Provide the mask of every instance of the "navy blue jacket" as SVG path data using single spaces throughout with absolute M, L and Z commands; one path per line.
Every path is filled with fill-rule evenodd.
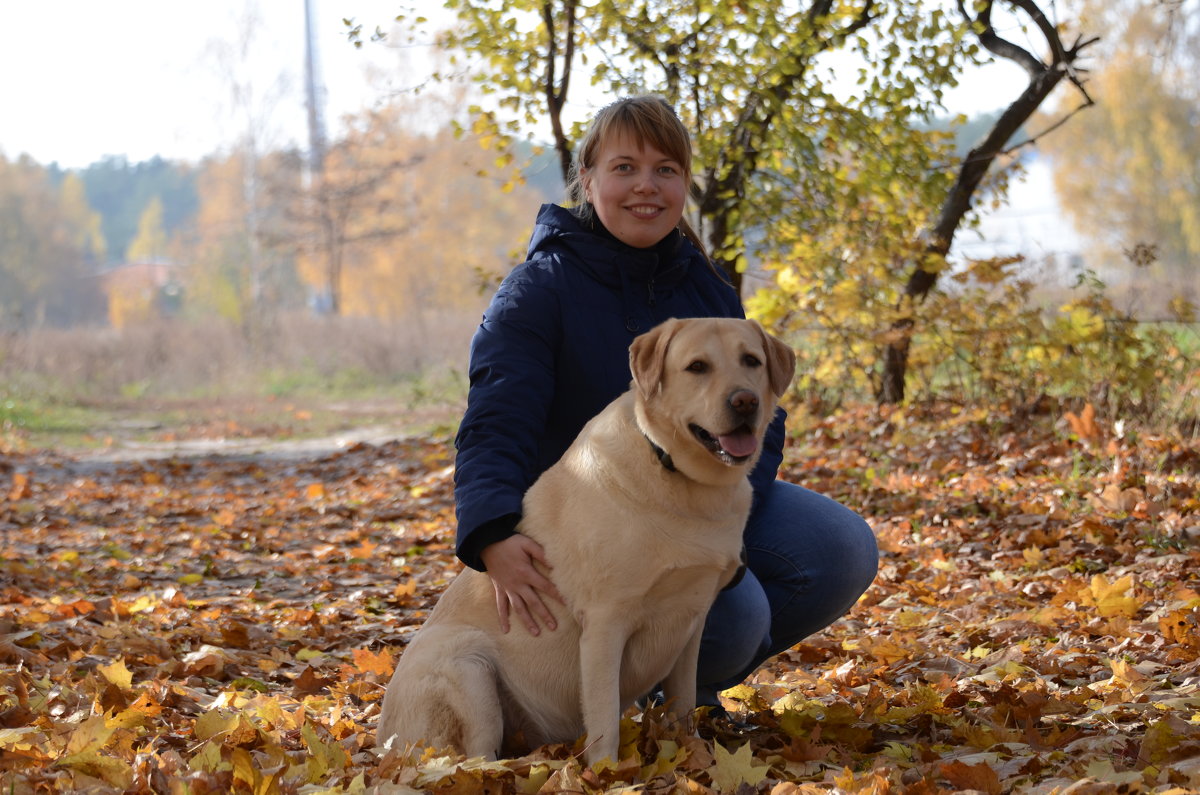
M 524 493 L 537 477 L 560 458 L 586 422 L 631 385 L 628 350 L 633 338 L 669 318 L 745 316 L 736 293 L 684 236 L 674 232 L 652 249 L 636 249 L 622 243 L 596 222 L 594 229 L 586 227 L 572 212 L 550 203 L 540 209 L 525 262 L 510 272 L 495 294 L 471 343 L 468 405 L 456 438 L 455 498 L 458 523 L 457 552 L 466 565 L 483 571 L 480 552 L 488 545 L 514 534 Z M 782 457 L 784 415 L 780 409 L 769 431 L 761 458 L 751 477 L 757 495 L 773 481 Z

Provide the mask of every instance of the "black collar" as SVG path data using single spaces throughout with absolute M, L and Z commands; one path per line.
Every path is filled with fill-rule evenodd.
M 669 453 L 659 446 L 644 433 L 643 434 L 659 461 L 666 470 L 670 472 L 676 472 L 677 470 Z

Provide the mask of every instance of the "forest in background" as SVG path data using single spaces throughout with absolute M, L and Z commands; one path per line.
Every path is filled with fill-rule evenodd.
M 914 0 L 888 2 L 900 16 L 874 17 L 872 0 L 794 2 L 653 0 L 632 4 L 618 0 L 450 0 L 483 83 L 438 126 L 403 123 L 440 105 L 433 90 L 407 111 L 368 113 L 332 145 L 320 182 L 305 176 L 302 152 L 269 152 L 254 136 L 197 164 L 111 162 L 77 174 L 0 156 L 0 789 L 14 793 L 411 793 L 741 795 L 1150 792 L 1175 795 L 1200 790 L 1200 340 L 1194 315 L 1197 130 L 1195 0 L 1056 0 L 1054 26 L 986 25 L 990 0 L 958 6 L 980 25 L 954 25 Z M 721 698 L 743 726 L 701 715 L 698 737 L 653 709 L 623 718 L 620 764 L 584 770 L 581 740 L 494 762 L 374 743 L 380 703 L 395 662 L 461 564 L 453 557 L 453 424 L 461 409 L 466 342 L 491 281 L 513 263 L 544 190 L 513 179 L 531 145 L 507 123 L 567 100 L 564 38 L 596 56 L 597 37 L 619 58 L 592 57 L 571 83 L 675 91 L 713 179 L 724 184 L 696 208 L 721 260 L 746 266 L 749 308 L 792 343 L 800 356 L 780 477 L 831 496 L 867 518 L 880 541 L 880 574 L 844 619 L 773 659 Z M 1065 47 L 1032 71 L 1080 80 L 1095 101 L 1079 112 L 1056 94 L 1019 139 L 1005 140 L 974 209 L 998 202 L 1032 152 L 1053 154 L 1066 203 L 1089 247 L 1080 263 L 936 255 L 921 238 L 961 169 L 981 162 L 997 116 L 955 142 L 923 115 L 925 88 L 945 88 L 957 72 L 942 67 L 979 32 L 1004 39 L 1016 53 L 1042 32 Z M 832 96 L 808 59 L 820 45 L 876 47 L 889 40 L 918 42 L 912 62 L 884 47 L 858 101 Z M 904 403 L 877 402 L 885 349 L 911 341 Z M 119 224 L 86 187 L 105 170 L 163 186 L 110 188 L 130 206 Z M 330 436 L 352 412 L 360 425 L 388 422 L 382 438 Z M 1077 31 L 1104 36 L 1085 64 L 1064 57 Z M 114 306 L 96 285 L 103 272 L 129 274 Z M 192 182 L 196 199 L 186 222 L 170 187 Z M 527 179 L 556 173 L 556 141 Z M 905 303 L 915 276 L 928 292 Z M 586 5 L 588 29 L 569 24 Z
M 812 75 L 823 51 L 797 51 L 793 65 L 765 75 L 796 94 L 775 128 L 750 131 L 744 143 L 719 139 L 724 106 L 679 102 L 685 119 L 698 126 L 697 155 L 720 166 L 704 176 L 709 189 L 743 171 L 753 175 L 703 198 L 697 211 L 715 257 L 742 278 L 748 310 L 794 343 L 802 359 L 795 398 L 817 412 L 880 395 L 888 348 L 913 340 L 907 383 L 916 398 L 1031 405 L 1043 397 L 1090 402 L 1112 416 L 1128 413 L 1189 428 L 1196 411 L 1196 258 L 1200 253 L 1194 174 L 1200 149 L 1190 117 L 1200 105 L 1187 74 L 1195 25 L 1188 3 L 1126 0 L 1119 14 L 1081 0 L 1059 27 L 1104 34 L 1088 61 L 1089 106 L 1076 114 L 1071 96 L 1055 97 L 1009 141 L 973 197 L 963 228 L 977 225 L 982 208 L 1004 204 L 1006 186 L 1032 157 L 1049 157 L 1064 207 L 1087 246 L 1073 263 L 919 253 L 958 167 L 969 162 L 999 118 L 953 119 L 938 116 L 940 95 L 969 63 L 986 59 L 956 22 L 915 2 L 899 4 L 893 17 L 861 20 L 913 43 L 912 49 L 876 47 L 870 37 L 835 34 L 826 46 L 854 48 L 866 58 L 859 97 L 839 98 Z M 303 151 L 266 151 L 251 128 L 238 146 L 195 163 L 103 161 L 71 172 L 0 154 L 0 362 L 7 399 L 248 387 L 265 368 L 317 370 L 324 382 L 397 378 L 377 369 L 412 357 L 377 355 L 385 347 L 447 349 L 459 361 L 488 290 L 519 258 L 536 204 L 561 197 L 558 161 L 577 126 L 543 149 L 515 131 L 543 106 L 542 87 L 520 76 L 536 66 L 565 81 L 568 66 L 554 27 L 496 26 L 476 13 L 487 4 L 460 3 L 460 32 L 440 39 L 447 52 L 493 65 L 469 86 L 447 84 L 358 113 L 330 146 L 317 176 Z M 741 49 L 743 64 L 715 64 L 681 23 L 677 41 L 640 41 L 637 27 L 619 28 L 620 3 L 599 3 L 593 11 L 605 23 L 578 46 L 610 47 L 629 63 L 619 75 L 612 61 L 591 65 L 590 80 L 629 90 L 677 91 L 691 79 L 701 94 L 720 77 L 726 93 L 754 92 L 756 50 Z M 336 351 L 354 364 L 338 376 L 337 356 L 302 350 L 288 359 L 283 334 L 319 341 L 358 334 L 362 344 Z M 187 344 L 198 334 L 241 341 L 241 353 L 208 360 Z M 745 5 L 746 19 L 717 17 L 732 49 L 748 47 L 755 6 Z M 547 5 L 562 26 L 578 7 L 565 0 Z M 662 1 L 653 12 L 686 21 L 685 7 Z M 656 47 L 677 54 L 676 62 L 638 60 Z M 496 13 L 523 19 L 519 3 L 499 3 Z M 797 33 L 767 27 L 775 47 Z M 937 288 L 910 296 L 915 278 Z M 348 334 L 320 332 L 336 324 Z

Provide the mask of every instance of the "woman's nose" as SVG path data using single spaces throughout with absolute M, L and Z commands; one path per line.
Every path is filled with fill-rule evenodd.
M 657 183 L 654 177 L 653 173 L 644 173 L 639 175 L 634 186 L 635 191 L 641 193 L 647 193 L 656 192 L 658 187 Z

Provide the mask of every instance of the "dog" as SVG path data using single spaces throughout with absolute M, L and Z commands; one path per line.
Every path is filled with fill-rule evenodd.
M 631 387 L 587 424 L 565 454 L 526 491 L 519 531 L 541 544 L 566 606 L 547 600 L 558 628 L 533 636 L 519 621 L 502 633 L 490 577 L 470 568 L 457 575 L 402 654 L 386 691 L 376 734 L 380 747 L 422 744 L 495 760 L 502 750 L 520 753 L 547 743 L 571 742 L 586 733 L 586 761 L 617 760 L 622 711 L 661 683 L 669 710 L 690 724 L 695 705 L 698 652 L 706 614 L 720 590 L 733 579 L 741 564 L 742 535 L 752 502 L 748 475 L 758 458 L 764 433 L 795 370 L 795 353 L 751 319 L 671 319 L 635 339 L 630 349 Z

